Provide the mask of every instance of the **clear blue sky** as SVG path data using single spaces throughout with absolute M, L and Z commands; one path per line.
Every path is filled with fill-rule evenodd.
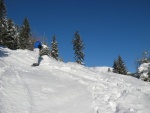
M 71 42 L 74 36 L 75 31 L 78 30 L 80 35 L 82 38 L 85 45 L 85 49 L 84 50 L 85 54 L 85 58 L 84 63 L 88 66 L 112 66 L 115 58 L 116 59 L 120 54 L 126 65 L 127 69 L 131 72 L 135 72 L 135 61 L 141 56 L 142 52 L 150 50 L 150 0 L 5 0 L 7 11 L 7 17 L 13 19 L 15 23 L 21 25 L 25 17 L 27 17 L 30 23 L 31 29 L 33 34 L 37 36 L 46 36 L 48 41 L 51 42 L 52 37 L 55 33 L 59 47 L 59 54 L 65 62 L 70 61 L 74 61 L 74 55 L 73 46 Z

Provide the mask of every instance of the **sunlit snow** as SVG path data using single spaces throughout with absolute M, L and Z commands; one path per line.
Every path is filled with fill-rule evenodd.
M 36 67 L 31 66 L 34 60 L 34 52 L 26 50 L 10 50 L 6 48 L 0 47 L 0 113 L 150 113 L 150 84 L 130 76 L 115 74 L 111 72 L 107 72 L 109 67 L 90 67 L 82 66 L 72 62 L 65 63 L 56 61 L 50 57 L 42 55 L 40 65 Z

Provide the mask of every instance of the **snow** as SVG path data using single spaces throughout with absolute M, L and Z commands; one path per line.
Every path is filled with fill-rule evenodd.
M 143 63 L 143 65 L 142 63 L 138 69 L 138 73 L 140 74 L 140 79 L 144 80 L 145 79 L 149 79 L 150 77 L 148 74 L 150 70 L 149 67 L 150 67 L 150 63 Z
M 109 67 L 87 67 L 71 62 L 65 63 L 56 61 L 52 58 L 47 56 L 42 56 L 40 66 L 34 67 L 31 66 L 34 60 L 34 52 L 26 50 L 10 50 L 6 48 L 0 47 L 0 113 L 149 113 L 150 109 L 150 90 L 149 83 L 129 76 L 121 75 L 108 72 L 108 68 L 112 69 Z
M 43 49 L 44 48 L 48 48 L 48 46 L 44 44 L 42 44 Z

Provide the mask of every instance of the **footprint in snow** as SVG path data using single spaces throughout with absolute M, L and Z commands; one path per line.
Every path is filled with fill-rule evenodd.
M 42 87 L 42 92 L 47 93 L 53 93 L 55 91 L 53 89 L 46 87 Z

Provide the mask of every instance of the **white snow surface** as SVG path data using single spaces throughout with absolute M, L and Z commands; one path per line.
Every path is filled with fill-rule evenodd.
M 42 56 L 41 61 L 39 66 L 35 67 L 30 66 L 34 60 L 34 52 L 26 50 L 10 50 L 6 48 L 0 47 L 0 113 L 150 113 L 150 84 L 146 82 L 140 80 L 129 76 L 121 75 L 106 71 L 107 69 L 103 67 L 90 67 L 82 66 L 72 62 L 66 63 L 56 61 L 50 57 L 46 56 Z

